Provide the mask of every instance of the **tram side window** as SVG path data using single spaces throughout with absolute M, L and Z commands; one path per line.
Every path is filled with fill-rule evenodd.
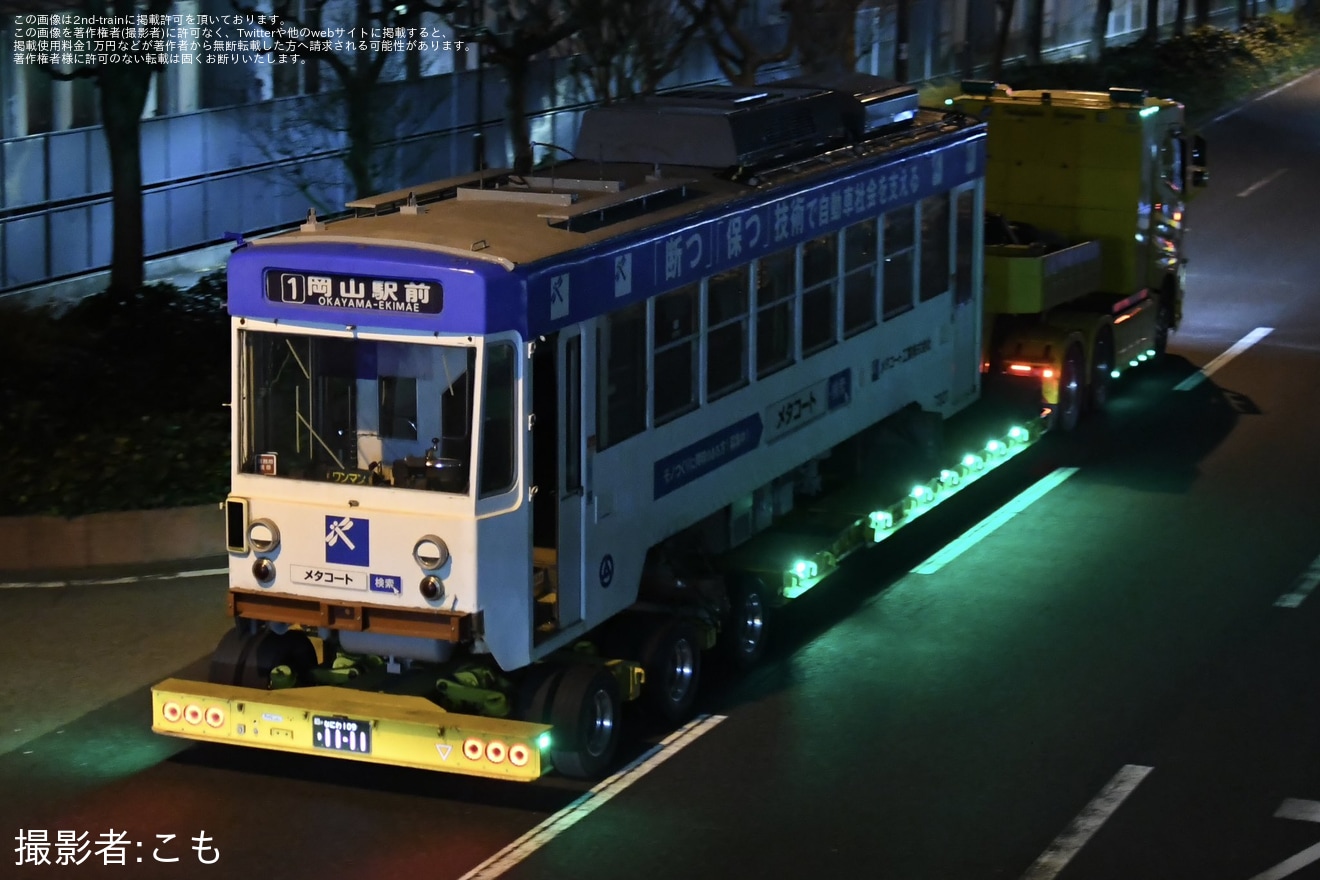
M 945 293 L 949 288 L 950 278 L 950 237 L 949 194 L 945 192 L 923 199 L 921 203 L 921 273 L 920 296 L 922 303 Z
M 957 222 L 955 247 L 956 251 L 955 276 L 955 302 L 960 305 L 970 302 L 973 297 L 973 268 L 977 247 L 974 237 L 981 229 L 980 224 L 976 223 L 974 210 L 975 192 L 971 189 L 960 191 L 956 198 Z
M 711 277 L 707 284 L 707 349 L 706 400 L 715 400 L 744 385 L 747 380 L 747 333 L 749 278 L 749 268 L 744 265 Z
M 884 236 L 883 317 L 887 320 L 912 308 L 913 281 L 914 221 L 915 206 L 908 205 L 888 212 L 884 217 Z
M 791 248 L 767 256 L 759 261 L 756 327 L 756 344 L 757 378 L 764 377 L 792 363 L 794 356 L 794 306 L 796 248 Z
M 836 286 L 838 271 L 838 233 L 832 233 L 806 242 L 803 246 L 802 281 L 802 352 L 805 357 L 829 347 L 835 342 Z
M 694 409 L 697 405 L 696 386 L 697 364 L 697 311 L 699 286 L 689 285 L 658 297 L 655 301 L 653 337 L 654 352 L 653 373 L 656 379 L 652 386 L 654 395 L 653 407 L 654 425 L 662 424 Z
M 482 416 L 481 432 L 479 493 L 482 497 L 503 492 L 513 484 L 515 475 L 514 455 L 515 445 L 515 398 L 514 379 L 515 349 L 511 344 L 499 343 L 486 348 L 485 395 Z
M 844 229 L 844 258 L 843 327 L 845 339 L 874 325 L 876 320 L 877 222 L 873 219 L 868 219 Z
M 646 361 L 646 302 L 639 302 L 611 314 L 604 319 L 598 331 L 597 358 L 598 391 L 597 396 L 597 424 L 598 448 L 603 450 L 643 431 L 645 427 L 647 392 Z

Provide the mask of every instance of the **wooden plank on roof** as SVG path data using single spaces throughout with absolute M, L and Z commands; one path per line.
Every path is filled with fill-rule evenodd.
M 411 195 L 420 202 L 457 188 L 508 176 L 514 170 L 506 168 L 495 168 L 444 179 L 350 201 L 346 203 L 346 208 L 377 212 L 384 209 L 407 203 Z
M 584 200 L 572 207 L 565 210 L 540 213 L 537 216 L 550 222 L 569 223 L 574 219 L 616 208 L 662 194 L 681 190 L 697 182 L 696 178 L 676 178 L 657 181 L 646 185 L 628 188 L 619 193 L 601 198 Z

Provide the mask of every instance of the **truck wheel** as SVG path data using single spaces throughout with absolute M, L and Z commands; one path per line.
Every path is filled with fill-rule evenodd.
M 1152 346 L 1155 352 L 1155 360 L 1161 359 L 1166 353 L 1174 316 L 1173 292 L 1166 283 L 1160 295 L 1156 316 L 1156 324 Z
M 1092 355 L 1092 364 L 1088 394 L 1088 408 L 1095 413 L 1101 411 L 1106 407 L 1109 397 L 1114 357 L 1114 346 L 1112 330 L 1106 325 L 1096 334 Z
M 701 653 L 695 629 L 690 623 L 681 620 L 661 621 L 643 649 L 642 660 L 646 678 L 643 691 L 647 706 L 662 721 L 671 726 L 680 724 L 688 719 L 694 707 L 700 679 Z
M 1058 401 L 1055 408 L 1055 425 L 1060 431 L 1069 432 L 1074 430 L 1079 422 L 1085 394 L 1084 388 L 1085 360 L 1081 345 L 1075 341 L 1068 345 L 1062 362 L 1058 388 Z
M 599 778 L 609 767 L 617 749 L 620 737 L 621 698 L 618 685 L 612 673 L 607 668 L 591 665 L 576 665 L 565 670 L 552 696 L 551 715 L 552 732 L 551 759 L 556 769 L 567 777 L 581 779 Z
M 213 654 L 208 678 L 210 682 L 262 689 L 270 689 L 270 672 L 277 666 L 288 666 L 299 681 L 305 682 L 311 669 L 317 665 L 316 651 L 309 638 L 301 632 L 293 631 L 279 634 L 264 628 L 252 633 L 235 628 L 224 635 Z
M 760 660 L 765 648 L 769 615 L 768 597 L 763 583 L 755 576 L 741 576 L 730 584 L 730 609 L 726 629 L 719 643 L 724 654 L 737 668 L 744 671 L 752 667 Z

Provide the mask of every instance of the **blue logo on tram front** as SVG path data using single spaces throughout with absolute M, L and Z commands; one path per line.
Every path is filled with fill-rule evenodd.
M 350 516 L 325 516 L 325 563 L 366 567 L 369 563 L 369 521 L 365 519 L 354 519 Z

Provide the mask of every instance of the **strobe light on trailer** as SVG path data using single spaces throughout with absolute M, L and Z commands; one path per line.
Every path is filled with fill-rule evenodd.
M 810 557 L 796 558 L 783 574 L 782 596 L 789 599 L 796 598 L 816 586 L 837 568 L 843 559 L 861 546 L 854 536 L 863 533 L 870 534 L 872 544 L 884 541 L 904 526 L 938 506 L 987 473 L 999 467 L 1033 445 L 1046 432 L 1047 418 L 1043 417 L 1028 424 L 1011 426 L 1002 436 L 988 440 L 980 454 L 967 452 L 954 467 L 943 469 L 929 481 L 913 487 L 906 497 L 888 506 L 877 509 L 857 520 L 825 550 Z

